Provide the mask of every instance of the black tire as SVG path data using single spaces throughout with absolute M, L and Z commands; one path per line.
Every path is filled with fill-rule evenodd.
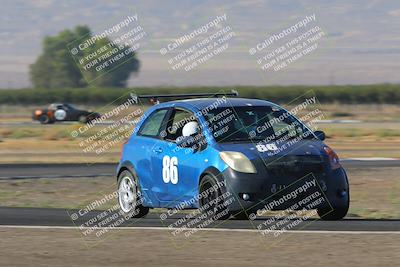
M 126 170 L 123 170 L 118 177 L 118 188 L 117 186 L 118 194 L 118 203 L 120 206 L 120 211 L 124 216 L 125 217 L 137 218 L 141 218 L 145 216 L 149 213 L 149 209 L 148 207 L 144 207 L 141 203 L 141 199 L 140 194 L 141 196 L 140 188 L 138 184 L 138 180 L 130 171 Z M 131 206 L 131 210 L 128 210 L 122 207 L 121 201 L 121 195 L 124 193 L 120 190 L 121 186 L 121 183 L 126 181 L 126 178 L 129 178 L 132 182 L 132 187 L 131 187 L 134 200 L 136 204 Z M 132 191 L 135 190 L 135 192 Z
M 349 207 L 349 205 L 345 206 L 339 207 L 333 207 L 333 209 L 317 209 L 317 212 L 321 219 L 324 220 L 330 221 L 339 220 L 343 219 L 347 214 Z
M 209 217 L 216 216 L 220 220 L 226 220 L 230 218 L 231 214 L 228 207 L 223 204 L 224 199 L 222 199 L 223 191 L 227 191 L 223 188 L 218 188 L 218 190 L 208 190 L 219 183 L 216 177 L 212 175 L 206 174 L 202 179 L 199 186 L 199 192 L 201 196 L 200 201 L 199 199 L 200 208 L 203 212 L 207 212 L 207 213 L 211 211 L 212 215 Z M 220 201 L 215 201 L 219 198 Z
M 317 209 L 317 212 L 319 216 L 322 220 L 332 221 L 336 220 L 340 220 L 344 218 L 347 214 L 349 209 L 350 202 L 350 198 L 348 193 L 347 197 L 347 201 L 345 205 L 343 206 L 336 206 L 338 207 L 333 206 L 331 210 L 331 208 L 325 208 Z
M 234 218 L 234 219 L 239 220 L 249 220 L 249 216 L 251 213 L 255 213 L 255 214 L 258 212 L 244 211 L 238 211 L 236 212 L 232 212 L 232 214 Z
M 48 116 L 44 114 L 42 115 L 38 118 L 38 119 L 41 124 L 49 124 L 50 122 L 50 120 Z
M 347 193 L 346 198 L 347 196 L 346 202 L 344 206 L 332 206 L 333 209 L 327 208 L 317 209 L 317 212 L 319 216 L 322 220 L 332 221 L 339 220 L 343 219 L 347 214 L 349 209 L 350 203 L 350 191 L 348 179 L 348 178 L 346 174 L 346 182 L 347 186 L 346 191 Z

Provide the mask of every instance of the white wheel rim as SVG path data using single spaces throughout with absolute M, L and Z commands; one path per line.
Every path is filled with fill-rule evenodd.
M 120 207 L 123 212 L 127 213 L 133 210 L 136 206 L 136 187 L 131 177 L 126 176 L 121 179 L 118 190 L 118 195 L 119 203 Z

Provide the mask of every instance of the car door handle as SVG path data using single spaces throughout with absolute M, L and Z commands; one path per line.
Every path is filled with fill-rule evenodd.
M 155 148 L 154 147 L 153 152 L 157 153 L 161 153 L 163 151 L 162 148 L 158 147 L 159 148 Z

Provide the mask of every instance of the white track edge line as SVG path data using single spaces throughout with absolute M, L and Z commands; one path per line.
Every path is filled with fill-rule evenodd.
M 301 234 L 299 233 L 314 234 L 400 234 L 400 231 L 346 231 L 324 230 L 288 230 L 283 233 L 294 233 Z M 22 225 L 0 225 L 0 228 L 28 229 L 59 229 L 72 230 L 70 229 L 81 230 L 88 228 L 86 227 L 81 228 L 74 226 L 44 226 Z M 149 230 L 172 231 L 166 227 L 118 227 L 114 228 L 102 227 L 98 227 L 99 230 L 105 229 L 112 230 Z M 239 229 L 217 228 L 204 228 L 196 230 L 200 231 L 221 232 L 251 232 L 260 233 L 261 231 L 254 229 Z M 280 231 L 271 231 L 271 233 L 278 232 Z

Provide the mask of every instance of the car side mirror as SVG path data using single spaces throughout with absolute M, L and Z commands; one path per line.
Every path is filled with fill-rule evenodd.
M 324 132 L 322 131 L 315 131 L 314 133 L 317 137 L 319 140 L 324 141 L 326 138 L 326 136 Z
M 181 136 L 177 138 L 176 141 L 177 146 L 181 147 L 182 148 L 189 148 L 193 147 L 195 143 L 195 139 L 191 136 Z
M 203 150 L 204 149 L 207 147 L 207 143 L 205 138 L 204 137 L 200 137 L 200 139 L 198 135 L 194 135 L 190 136 L 182 136 L 177 138 L 176 142 L 177 146 L 181 147 L 182 148 L 190 148 L 194 150 L 194 152 Z

